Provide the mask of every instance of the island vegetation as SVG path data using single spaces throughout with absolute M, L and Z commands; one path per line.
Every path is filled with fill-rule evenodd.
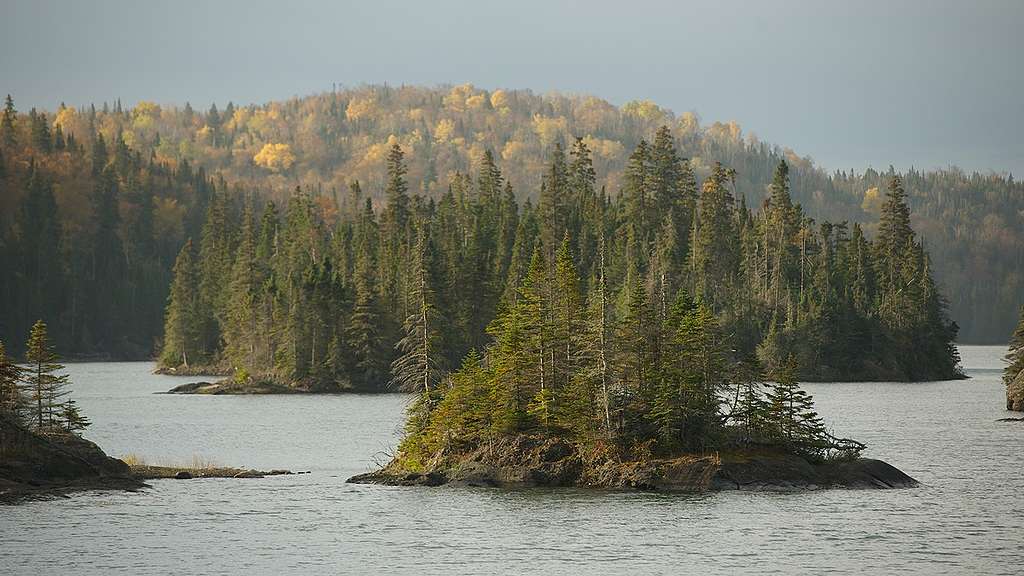
M 1006 356 L 1007 365 L 1004 369 L 1003 381 L 1006 386 L 1007 410 L 1018 411 L 1024 411 L 1024 307 L 1022 307 L 1019 322 L 1010 340 L 1008 352 Z
M 333 233 L 343 213 L 350 221 L 370 198 L 379 221 L 386 206 L 386 159 L 395 143 L 405 152 L 410 192 L 436 204 L 468 174 L 478 175 L 485 150 L 491 150 L 518 203 L 540 203 L 540 178 L 558 141 L 570 148 L 579 134 L 590 152 L 596 181 L 603 184 L 612 203 L 626 187 L 631 154 L 663 124 L 699 182 L 711 178 L 717 161 L 733 169 L 729 186 L 737 201 L 759 209 L 770 196 L 773 173 L 781 160 L 788 162 L 792 201 L 814 219 L 860 225 L 865 238 L 876 239 L 888 181 L 899 174 L 914 224 L 933 255 L 928 267 L 947 295 L 964 343 L 1005 342 L 1024 292 L 1023 186 L 1010 175 L 968 174 L 952 168 L 932 171 L 822 171 L 808 158 L 758 140 L 734 123 L 702 123 L 693 112 L 677 115 L 647 100 L 615 106 L 595 97 L 481 89 L 467 85 L 440 88 L 367 86 L 255 106 L 211 106 L 203 111 L 141 102 L 129 107 L 114 103 L 46 111 L 16 108 L 14 99 L 6 98 L 0 118 L 0 268 L 10 272 L 0 276 L 0 337 L 17 356 L 24 353 L 22 336 L 42 317 L 65 357 L 144 359 L 161 350 L 164 312 L 177 253 L 190 237 L 197 252 L 207 215 L 218 201 L 235 223 L 249 195 L 257 213 L 268 198 L 284 211 L 296 186 L 301 187 L 316 217 Z M 361 182 L 358 205 L 351 206 L 350 182 Z
M 331 220 L 325 219 L 314 197 L 298 189 L 283 209 L 268 201 L 257 215 L 251 196 L 235 218 L 227 194 L 214 194 L 198 247 L 188 241 L 177 258 L 166 317 L 162 364 L 169 369 L 231 374 L 238 387 L 266 380 L 319 391 L 429 388 L 469 353 L 493 346 L 488 335 L 520 300 L 523 283 L 533 282 L 538 335 L 547 356 L 540 378 L 564 371 L 552 351 L 585 323 L 600 317 L 606 331 L 631 335 L 606 344 L 609 379 L 640 378 L 664 355 L 665 324 L 678 298 L 692 298 L 728 337 L 738 359 L 754 359 L 773 373 L 794 357 L 801 378 L 823 380 L 934 380 L 960 377 L 954 340 L 957 328 L 946 316 L 945 303 L 931 276 L 930 259 L 912 229 L 901 180 L 895 175 L 888 186 L 877 237 L 868 241 L 859 225 L 815 223 L 790 198 L 788 164 L 779 162 L 768 199 L 755 213 L 736 195 L 734 172 L 720 164 L 700 183 L 687 160 L 679 156 L 668 127 L 633 151 L 620 193 L 612 198 L 596 181 L 591 152 L 583 139 L 577 139 L 567 154 L 557 144 L 541 177 L 539 203 L 519 203 L 490 152 L 484 152 L 477 175 L 456 175 L 449 190 L 436 202 L 409 191 L 404 153 L 397 143 L 389 150 L 385 207 L 378 213 L 355 181 Z

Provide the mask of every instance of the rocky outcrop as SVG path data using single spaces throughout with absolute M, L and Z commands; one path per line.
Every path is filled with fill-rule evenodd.
M 196 382 L 179 385 L 166 392 L 168 394 L 189 394 L 222 395 L 269 394 L 293 394 L 306 392 L 303 390 L 268 381 L 238 383 L 232 380 L 225 380 L 217 382 Z
M 167 394 L 237 395 L 278 394 L 306 394 L 310 393 L 331 394 L 366 391 L 356 389 L 344 383 L 325 381 L 301 381 L 288 383 L 265 379 L 253 379 L 241 382 L 229 378 L 215 382 L 195 382 L 183 384 L 168 390 Z
M 895 488 L 912 487 L 918 484 L 914 479 L 885 462 L 863 458 L 847 461 L 812 463 L 797 455 L 778 452 L 738 453 L 708 456 L 682 455 L 672 458 L 647 458 L 636 460 L 623 460 L 605 457 L 586 457 L 572 444 L 562 439 L 514 436 L 457 456 L 442 456 L 428 471 L 405 471 L 399 462 L 393 462 L 380 470 L 349 478 L 349 483 L 369 483 L 399 486 L 438 486 L 444 484 L 499 487 L 579 487 L 688 492 L 720 490 L 779 490 L 833 488 Z
M 7 419 L 0 419 L 0 501 L 14 501 L 26 498 L 57 496 L 76 491 L 102 489 L 135 490 L 146 486 L 141 480 L 133 475 L 128 465 L 118 459 L 107 456 L 97 445 L 74 434 L 38 434 Z
M 131 472 L 137 478 L 146 480 L 157 479 L 173 479 L 184 480 L 204 478 L 263 478 L 267 476 L 289 475 L 296 474 L 288 470 L 276 469 L 268 471 L 242 468 L 209 466 L 205 467 L 190 467 L 158 466 L 142 464 L 131 466 Z
M 177 376 L 229 376 L 233 373 L 233 369 L 229 367 L 198 365 L 189 366 L 182 365 L 174 367 L 169 367 L 163 366 L 159 367 L 152 372 L 155 374 Z

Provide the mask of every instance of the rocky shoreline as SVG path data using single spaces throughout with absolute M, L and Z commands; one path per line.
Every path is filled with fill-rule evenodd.
M 95 444 L 74 434 L 63 433 L 39 434 L 6 419 L 0 419 L 0 503 L 15 503 L 23 501 L 63 497 L 75 492 L 101 490 L 136 491 L 151 486 L 145 481 L 159 479 L 228 478 L 260 478 L 271 476 L 295 474 L 288 470 L 263 470 L 227 467 L 181 467 L 140 464 L 130 465 L 123 461 L 109 456 Z
M 130 466 L 131 474 L 139 480 L 168 479 L 176 479 L 181 480 L 205 478 L 263 478 L 269 476 L 304 474 L 309 472 L 293 472 L 289 470 L 279 469 L 264 471 L 253 469 L 226 467 L 204 467 L 200 468 L 192 467 L 160 466 L 139 464 Z
M 399 486 L 438 486 L 445 485 L 514 488 L 535 487 L 562 487 L 680 492 L 699 492 L 729 490 L 789 490 L 835 488 L 868 489 L 909 488 L 920 483 L 884 461 L 862 458 L 846 461 L 812 463 L 797 455 L 766 451 L 697 456 L 683 455 L 673 458 L 651 458 L 633 461 L 611 459 L 587 461 L 574 446 L 563 440 L 518 436 L 457 456 L 450 456 L 428 470 L 418 471 L 404 470 L 396 460 L 379 470 L 349 478 L 348 483 Z
M 12 502 L 21 500 L 64 496 L 72 492 L 87 490 L 137 490 L 148 486 L 142 480 L 134 475 L 127 464 L 118 459 L 107 456 L 97 445 L 74 434 L 37 434 L 7 420 L 0 420 L 0 502 Z
M 177 386 L 164 393 L 169 394 L 231 395 L 279 394 L 334 394 L 368 392 L 335 382 L 304 382 L 286 383 L 264 379 L 239 382 L 232 379 L 225 379 L 214 382 L 205 381 L 188 383 Z

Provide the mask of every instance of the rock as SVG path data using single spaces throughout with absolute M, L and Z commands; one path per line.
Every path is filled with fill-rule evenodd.
M 39 434 L 6 417 L 0 417 L 0 500 L 11 501 L 27 496 L 40 495 L 60 495 L 70 491 L 97 489 L 116 489 L 135 490 L 147 486 L 132 475 L 128 466 L 121 460 L 109 457 L 95 444 L 76 435 L 63 433 Z
M 257 470 L 250 469 L 248 470 L 244 470 L 237 473 L 232 476 L 234 478 L 262 478 L 266 475 L 262 472 Z
M 181 480 L 193 479 L 193 474 L 188 471 L 182 470 L 175 473 L 174 478 Z
M 784 490 L 830 488 L 898 488 L 918 486 L 914 479 L 885 462 L 871 459 L 815 463 L 790 453 L 743 453 L 718 456 L 683 455 L 673 458 L 650 458 L 628 461 L 606 455 L 586 462 L 576 447 L 562 439 L 520 435 L 501 439 L 464 454 L 439 456 L 440 463 L 432 470 L 421 472 L 402 471 L 399 463 L 394 461 L 380 470 L 352 477 L 347 482 L 407 486 L 435 486 L 445 484 L 484 487 L 535 487 L 539 486 L 696 492 L 715 490 Z
M 177 386 L 167 391 L 166 394 L 196 394 L 209 393 L 205 391 L 212 389 L 216 385 L 209 382 L 191 382 L 193 383 L 188 383 Z

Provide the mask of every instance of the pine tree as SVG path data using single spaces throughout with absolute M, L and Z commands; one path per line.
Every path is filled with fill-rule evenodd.
M 1003 380 L 1007 389 L 1007 410 L 1024 411 L 1024 308 L 1022 306 L 1020 320 L 1010 340 L 1008 352 L 1006 356 L 1007 365 L 1004 369 Z
M 47 325 L 39 319 L 33 326 L 26 347 L 26 360 L 27 364 L 25 382 L 30 394 L 30 399 L 33 405 L 33 421 L 39 430 L 52 429 L 60 424 L 60 417 L 64 404 L 61 400 L 67 393 L 65 389 L 68 382 L 68 375 L 57 373 L 65 368 L 58 362 L 58 358 L 51 346 L 47 333 Z

